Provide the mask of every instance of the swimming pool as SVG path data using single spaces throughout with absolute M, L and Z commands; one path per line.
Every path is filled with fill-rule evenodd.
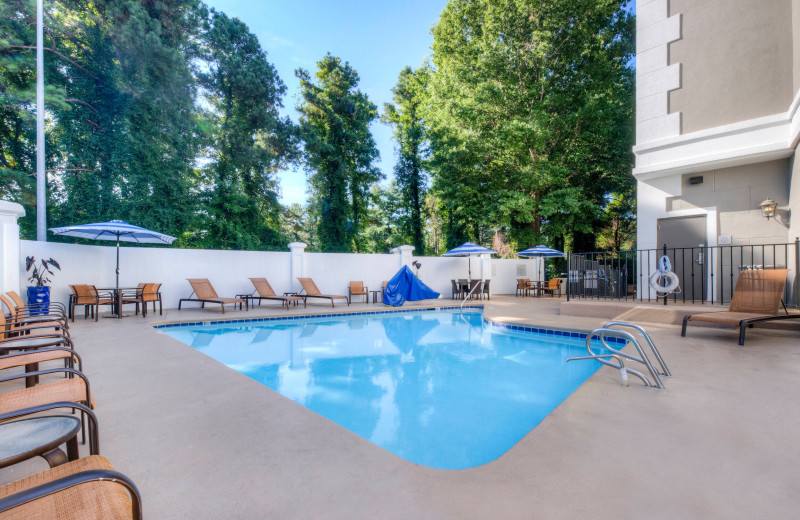
M 565 363 L 567 357 L 586 354 L 584 340 L 577 334 L 556 335 L 554 331 L 533 333 L 494 326 L 484 321 L 481 311 L 429 310 L 387 313 L 366 313 L 297 319 L 278 319 L 237 323 L 198 324 L 160 327 L 162 331 L 393 453 L 412 462 L 440 469 L 463 469 L 487 463 L 504 454 L 600 367 L 599 363 Z

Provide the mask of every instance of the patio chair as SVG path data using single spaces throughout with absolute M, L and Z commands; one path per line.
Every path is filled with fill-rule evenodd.
M 4 519 L 24 519 L 28 520 L 60 518 L 80 519 L 127 519 L 142 520 L 141 496 L 134 483 L 126 476 L 116 471 L 107 459 L 99 455 L 92 455 L 58 466 L 0 487 L 0 516 Z
M 516 294 L 514 295 L 518 296 L 521 294 L 526 297 L 531 289 L 530 284 L 530 279 L 522 278 L 517 279 Z
M 482 292 L 486 297 L 487 300 L 491 299 L 490 298 L 490 284 L 491 280 L 485 280 L 483 283 Z
M 69 315 L 74 323 L 75 315 L 75 307 L 83 304 L 85 319 L 89 319 L 90 314 L 97 322 L 99 317 L 99 309 L 101 305 L 108 305 L 113 307 L 115 303 L 113 296 L 107 293 L 100 293 L 94 285 L 81 284 L 72 286 L 74 293 L 70 303 Z
M 23 351 L 4 355 L 0 355 L 0 370 L 18 367 L 25 367 L 25 371 L 29 373 L 39 371 L 39 363 L 58 360 L 63 360 L 65 368 L 74 368 L 77 360 L 78 367 L 78 371 L 82 371 L 82 362 L 79 355 L 72 349 L 64 347 L 51 347 L 47 348 L 26 349 Z M 26 387 L 34 386 L 36 382 L 36 378 L 31 377 L 26 380 Z
M 800 314 L 791 314 L 784 308 L 785 314 L 778 314 L 778 310 L 781 303 L 788 273 L 786 269 L 744 271 L 740 273 L 728 311 L 724 311 L 691 315 L 685 315 L 683 322 L 681 336 L 685 338 L 688 322 L 703 322 L 739 328 L 739 345 L 744 345 L 746 329 L 756 323 L 775 320 L 792 319 L 800 319 Z
M 25 302 L 17 292 L 13 291 L 9 291 L 5 293 L 12 299 L 20 313 L 27 313 L 32 314 L 39 311 L 43 308 L 47 308 L 50 313 L 58 313 L 64 315 L 66 315 L 67 310 L 63 303 L 54 301 L 44 304 L 33 303 L 26 306 Z
M 0 414 L 6 414 L 25 409 L 56 403 L 80 403 L 94 410 L 94 404 L 88 379 L 82 372 L 71 368 L 53 368 L 31 372 L 25 372 L 2 377 L 0 383 L 4 383 L 19 379 L 26 378 L 26 385 L 30 382 L 34 383 L 42 376 L 59 373 L 64 373 L 67 378 L 0 393 Z M 84 443 L 86 439 L 84 427 L 85 423 L 84 413 L 81 411 L 81 418 Z
M 193 290 L 192 294 L 197 297 L 193 298 L 192 297 L 180 299 L 178 310 L 181 309 L 182 302 L 200 302 L 203 309 L 206 303 L 215 303 L 221 305 L 222 312 L 224 315 L 226 304 L 239 305 L 241 310 L 241 305 L 244 304 L 249 311 L 249 302 L 240 298 L 227 298 L 219 297 L 208 279 L 187 279 Z
M 142 292 L 143 316 L 146 316 L 147 306 L 148 303 L 152 302 L 153 306 L 153 313 L 156 309 L 156 303 L 158 303 L 159 311 L 159 315 L 163 315 L 163 310 L 162 299 L 160 291 L 161 283 L 146 283 Z
M 561 296 L 561 288 L 560 288 L 562 280 L 558 278 L 553 278 L 549 280 L 547 285 L 539 288 L 539 293 L 548 293 L 549 291 L 551 297 L 553 297 L 556 291 L 560 294 L 558 295 Z
M 59 321 L 54 321 L 27 323 L 22 323 L 6 319 L 5 315 L 0 312 L 0 343 L 6 340 L 26 338 L 29 339 L 44 336 L 65 336 L 69 337 L 69 330 Z
M 20 324 L 30 324 L 39 323 L 58 322 L 62 324 L 64 328 L 68 328 L 68 321 L 66 315 L 59 312 L 55 313 L 41 314 L 38 313 L 30 314 L 27 310 L 21 309 L 13 302 L 8 293 L 4 295 L 0 295 L 0 302 L 7 308 L 9 312 L 7 316 L 10 321 Z
M 288 311 L 290 303 L 297 303 L 302 301 L 306 308 L 306 303 L 304 297 L 291 295 L 281 296 L 277 295 L 265 277 L 255 277 L 249 279 L 255 288 L 255 292 L 259 295 L 252 294 L 245 298 L 253 301 L 258 300 L 260 306 L 261 300 L 271 300 L 280 301 L 282 306 L 285 306 Z
M 338 295 L 329 295 L 321 293 L 314 282 L 311 278 L 298 278 L 298 280 L 301 284 L 305 293 L 304 298 L 313 298 L 330 299 L 332 307 L 335 307 L 334 300 L 341 299 L 345 300 L 349 307 L 350 303 L 348 296 Z
M 352 296 L 364 296 L 366 304 L 368 301 L 368 288 L 364 285 L 363 281 L 350 281 L 349 286 L 348 303 L 352 303 Z
M 454 300 L 459 299 L 463 296 L 463 292 L 461 284 L 457 280 L 451 279 L 451 283 L 452 297 Z

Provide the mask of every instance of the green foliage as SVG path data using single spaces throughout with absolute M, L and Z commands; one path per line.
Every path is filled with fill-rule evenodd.
M 319 251 L 319 243 L 316 233 L 317 224 L 314 215 L 308 208 L 296 203 L 283 207 L 281 218 L 282 228 L 283 235 L 289 240 L 295 242 L 302 242 L 308 245 L 306 251 Z
M 213 111 L 206 116 L 212 131 L 209 137 L 208 154 L 210 161 L 203 171 L 207 187 L 204 193 L 207 233 L 202 243 L 209 248 L 259 250 L 285 247 L 285 238 L 281 232 L 280 211 L 275 174 L 293 156 L 296 134 L 294 126 L 287 118 L 281 119 L 278 112 L 286 89 L 256 38 L 243 22 L 212 10 L 209 18 L 205 21 L 200 56 L 204 59 L 207 70 L 199 73 L 199 82 Z
M 284 247 L 274 173 L 295 155 L 296 131 L 288 120 L 277 115 L 285 88 L 254 37 L 242 22 L 208 10 L 199 0 L 168 0 L 164 1 L 110 0 L 88 3 L 78 0 L 45 3 L 45 66 L 47 122 L 48 218 L 49 225 L 74 224 L 118 218 L 177 236 L 180 247 L 259 248 Z M 0 196 L 24 203 L 28 216 L 21 222 L 24 236 L 32 236 L 34 230 L 35 120 L 35 2 L 18 0 L 0 5 Z
M 388 253 L 393 248 L 408 243 L 407 226 L 403 224 L 407 219 L 407 209 L 404 205 L 397 183 L 392 182 L 385 188 L 378 184 L 374 184 L 370 189 L 369 206 L 367 224 L 363 232 L 364 240 L 364 252 L 371 253 Z
M 308 71 L 300 69 L 295 72 L 301 84 L 302 102 L 297 108 L 301 115 L 300 120 L 301 135 L 304 143 L 303 157 L 310 172 L 311 210 L 316 216 L 320 250 L 338 252 L 363 251 L 363 239 L 361 232 L 366 224 L 368 189 L 382 176 L 373 163 L 379 155 L 368 126 L 377 118 L 377 108 L 358 88 L 359 76 L 349 64 L 329 54 L 319 62 L 314 81 Z
M 633 18 L 622 9 L 623 0 L 574 0 L 566 3 L 543 0 L 451 0 L 434 29 L 433 64 L 425 119 L 430 125 L 431 156 L 430 165 L 438 198 L 446 201 L 445 229 L 448 248 L 470 238 L 474 241 L 487 240 L 487 229 L 502 229 L 516 250 L 544 241 L 557 245 L 566 238 L 585 247 L 585 237 L 592 237 L 603 224 L 602 214 L 609 192 L 628 193 L 621 188 L 631 184 L 632 146 L 633 71 L 626 66 L 632 54 Z
M 392 88 L 394 104 L 386 103 L 384 107 L 383 122 L 394 126 L 394 137 L 398 144 L 397 152 L 398 160 L 394 170 L 402 206 L 405 210 L 400 217 L 400 225 L 403 233 L 415 247 L 415 255 L 425 255 L 425 243 L 423 235 L 423 207 L 426 189 L 426 181 L 425 162 L 427 158 L 427 143 L 425 123 L 422 115 L 430 69 L 424 68 L 413 71 L 409 66 L 401 71 L 396 87 Z

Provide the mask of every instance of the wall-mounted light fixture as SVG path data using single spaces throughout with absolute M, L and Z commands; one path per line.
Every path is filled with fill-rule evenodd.
M 776 210 L 778 205 L 778 203 L 770 198 L 768 198 L 759 205 L 761 208 L 762 216 L 768 220 L 771 218 L 775 217 Z

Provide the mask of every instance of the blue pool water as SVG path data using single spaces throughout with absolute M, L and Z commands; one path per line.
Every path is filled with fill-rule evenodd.
M 164 332 L 399 456 L 418 464 L 443 469 L 463 469 L 488 463 L 506 452 L 601 366 L 590 361 L 566 363 L 565 358 L 586 354 L 584 339 L 504 330 L 485 323 L 481 313 L 452 310 L 411 312 L 162 328 Z

